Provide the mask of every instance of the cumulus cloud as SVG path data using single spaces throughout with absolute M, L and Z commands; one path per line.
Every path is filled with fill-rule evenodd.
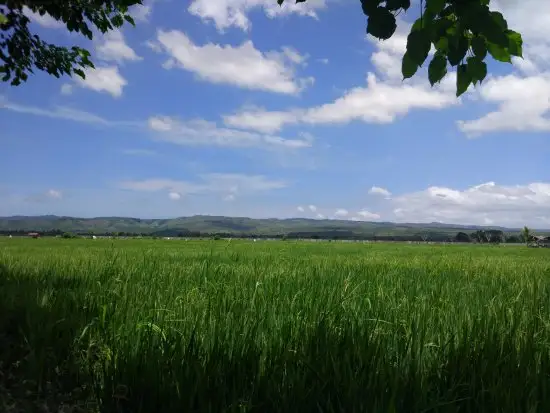
M 300 139 L 286 139 L 279 136 L 269 135 L 228 128 L 219 127 L 213 122 L 198 119 L 185 122 L 166 116 L 157 116 L 149 118 L 148 126 L 152 131 L 156 132 L 157 139 L 181 145 L 193 145 L 197 146 L 202 145 L 236 147 L 253 147 L 267 149 L 298 149 L 307 148 L 312 146 L 312 139 L 308 134 Z
M 314 205 L 309 205 L 308 208 L 311 212 L 315 212 L 317 211 L 317 207 Z
M 192 14 L 206 21 L 212 21 L 221 32 L 230 27 L 237 27 L 243 30 L 248 30 L 252 26 L 247 14 L 254 9 L 262 9 L 266 15 L 270 18 L 292 14 L 307 16 L 315 18 L 317 16 L 316 11 L 326 7 L 326 0 L 310 0 L 304 3 L 298 4 L 293 0 L 285 2 L 283 6 L 279 6 L 274 0 L 218 0 L 214 1 L 208 0 L 193 0 L 187 11 Z
M 379 195 L 383 196 L 387 198 L 391 197 L 391 192 L 384 188 L 375 186 L 372 186 L 368 192 L 369 194 L 374 195 Z
M 521 33 L 524 41 L 523 50 L 523 58 L 513 58 L 514 65 L 518 70 L 513 75 L 495 76 L 483 83 L 479 92 L 481 100 L 495 105 L 497 109 L 477 119 L 459 121 L 458 126 L 469 138 L 492 132 L 501 131 L 534 131 L 543 132 L 550 131 L 550 38 L 546 35 L 550 24 L 550 11 L 545 0 L 526 0 L 521 2 L 513 0 L 495 0 L 490 4 L 506 16 L 509 27 Z
M 527 77 L 522 77 L 515 74 L 489 79 L 482 87 L 479 94 L 483 100 L 497 104 L 499 108 L 477 119 L 468 121 L 458 121 L 458 127 L 470 137 L 475 137 L 487 132 L 502 131 L 550 131 L 550 119 L 548 115 L 550 110 L 550 72 Z
M 394 216 L 398 221 L 419 222 L 438 222 L 462 224 L 496 224 L 506 226 L 516 226 L 529 225 L 543 227 L 550 224 L 550 183 L 538 182 L 525 185 L 518 185 L 512 186 L 498 185 L 494 182 L 489 182 L 462 190 L 434 186 L 421 191 L 399 195 L 391 201 L 394 208 Z
M 425 79 L 419 79 L 419 75 L 403 82 L 401 72 L 401 60 L 406 48 L 406 34 L 407 24 L 400 22 L 400 31 L 390 39 L 382 42 L 369 38 L 376 50 L 371 57 L 375 72 L 369 72 L 366 77 L 366 86 L 355 87 L 345 92 L 342 96 L 331 102 L 307 108 L 294 108 L 283 111 L 271 111 L 260 108 L 247 108 L 225 116 L 224 120 L 227 125 L 260 131 L 267 133 L 274 133 L 289 125 L 301 124 L 314 125 L 342 124 L 357 120 L 369 123 L 386 124 L 394 122 L 398 117 L 403 116 L 413 110 L 438 110 L 460 103 L 455 94 L 455 74 L 451 73 L 439 84 L 432 88 Z
M 49 189 L 46 194 L 49 198 L 54 199 L 61 199 L 62 197 L 62 192 L 58 190 L 53 189 Z
M 256 49 L 252 41 L 247 40 L 239 46 L 223 45 L 211 43 L 203 45 L 196 45 L 185 33 L 176 30 L 166 31 L 159 30 L 157 34 L 157 42 L 150 45 L 153 50 L 160 50 L 168 54 L 169 59 L 163 67 L 168 68 L 178 67 L 193 73 L 201 79 L 212 83 L 232 85 L 247 89 L 261 90 L 285 94 L 295 94 L 311 83 L 311 78 L 298 78 L 295 73 L 295 66 L 302 63 L 306 59 L 293 49 L 285 48 L 280 52 L 273 52 L 264 53 Z
M 129 8 L 129 13 L 134 19 L 134 20 L 143 22 L 148 20 L 152 12 L 153 6 L 156 0 L 144 0 L 142 4 L 137 4 Z
M 96 53 L 98 58 L 104 61 L 113 61 L 120 64 L 127 60 L 128 61 L 137 61 L 142 60 L 142 57 L 138 56 L 134 50 L 127 44 L 121 30 L 112 30 L 101 36 L 101 37 L 96 46 Z
M 381 218 L 379 214 L 373 213 L 367 210 L 362 210 L 357 213 L 359 220 L 364 220 L 368 221 L 373 220 L 377 220 Z
M 168 195 L 169 199 L 175 201 L 176 201 L 181 199 L 181 194 L 177 192 L 169 192 Z
M 337 217 L 344 217 L 348 216 L 349 213 L 348 210 L 340 208 L 341 209 L 337 209 L 334 214 Z
M 103 92 L 111 94 L 115 98 L 122 96 L 123 89 L 128 83 L 126 79 L 121 75 L 118 66 L 99 66 L 94 69 L 90 68 L 85 70 L 85 80 L 77 76 L 74 77 L 77 85 L 98 92 Z
M 297 209 L 297 211 L 301 213 L 305 212 L 305 211 L 304 207 L 300 206 L 298 206 Z
M 318 219 L 324 219 L 326 218 L 323 214 L 319 213 L 316 215 L 317 220 Z

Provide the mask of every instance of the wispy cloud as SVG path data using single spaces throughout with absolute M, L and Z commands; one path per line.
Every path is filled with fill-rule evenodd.
M 233 200 L 238 196 L 259 192 L 281 189 L 287 187 L 287 183 L 283 181 L 270 179 L 262 175 L 231 174 L 223 173 L 200 174 L 197 181 L 162 179 L 151 179 L 132 181 L 124 181 L 117 184 L 119 188 L 133 191 L 150 192 L 166 192 L 170 199 L 175 199 L 177 194 L 181 197 L 187 195 L 203 195 L 212 194 L 220 196 L 225 200 Z

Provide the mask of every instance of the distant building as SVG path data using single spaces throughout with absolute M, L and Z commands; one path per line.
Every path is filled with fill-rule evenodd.
M 32 238 L 36 238 L 35 239 L 40 237 L 40 234 L 36 232 L 31 232 L 27 234 L 29 235 L 28 236 Z
M 530 239 L 530 245 L 536 247 L 550 247 L 550 236 L 532 236 Z

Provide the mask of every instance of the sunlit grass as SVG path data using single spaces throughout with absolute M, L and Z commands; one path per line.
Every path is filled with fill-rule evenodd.
M 550 411 L 550 251 L 511 247 L 384 245 L 334 243 L 190 241 L 26 240 L 5 239 L 0 244 L 0 359 L 12 380 L 0 379 L 0 392 L 5 388 L 4 406 L 22 406 L 22 401 L 48 403 L 52 410 L 62 404 L 105 412 L 227 412 L 343 412 L 411 412 Z

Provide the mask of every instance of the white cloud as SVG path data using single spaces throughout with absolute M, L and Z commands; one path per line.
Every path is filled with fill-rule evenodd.
M 62 21 L 57 20 L 47 13 L 41 16 L 39 13 L 34 12 L 25 5 L 23 8 L 23 14 L 29 18 L 32 21 L 38 24 L 43 27 L 53 29 L 59 29 L 67 27 Z
M 514 74 L 494 77 L 483 83 L 479 95 L 483 100 L 497 105 L 497 109 L 477 119 L 458 122 L 459 128 L 469 136 L 474 137 L 486 133 L 497 131 L 550 131 L 550 104 L 549 100 L 550 86 L 550 39 L 547 35 L 547 30 L 550 25 L 550 11 L 545 0 L 526 0 L 521 2 L 514 0 L 495 0 L 490 4 L 502 12 L 506 19 L 510 28 L 521 33 L 524 41 L 523 50 L 524 59 L 514 58 L 513 62 L 518 72 Z
M 129 9 L 129 14 L 133 17 L 135 21 L 139 21 L 144 22 L 148 20 L 152 12 L 153 6 L 156 0 L 144 0 L 143 3 L 144 4 L 131 6 Z
M 317 106 L 299 109 L 295 108 L 284 111 L 268 111 L 261 108 L 248 108 L 224 117 L 227 125 L 271 133 L 277 132 L 287 125 L 300 124 L 318 125 L 323 124 L 342 124 L 357 120 L 368 123 L 385 124 L 394 122 L 398 117 L 403 116 L 415 109 L 437 110 L 461 103 L 455 96 L 455 73 L 451 73 L 439 84 L 432 88 L 421 74 L 402 82 L 401 62 L 406 46 L 407 23 L 400 22 L 398 32 L 388 41 L 379 41 L 369 38 L 377 50 L 370 57 L 377 73 L 369 72 L 366 77 L 366 86 L 353 88 L 345 92 L 343 96 L 331 102 Z
M 348 216 L 349 213 L 348 210 L 344 209 L 337 209 L 334 215 L 337 217 L 344 217 Z
M 316 60 L 321 63 L 326 65 L 327 64 L 329 63 L 329 59 L 327 58 L 320 58 Z
M 317 220 L 318 219 L 324 219 L 326 218 L 323 214 L 319 213 L 316 215 Z
M 96 47 L 96 53 L 98 58 L 105 61 L 113 61 L 119 64 L 123 63 L 125 60 L 132 61 L 138 61 L 143 59 L 125 42 L 123 34 L 120 30 L 112 30 L 101 36 L 100 40 Z
M 252 111 L 247 111 L 226 116 L 225 120 L 232 126 L 272 133 L 278 131 L 285 125 L 301 123 L 314 125 L 325 124 L 340 124 L 358 120 L 368 123 L 377 123 L 381 124 L 392 123 L 398 116 L 402 116 L 415 109 L 429 109 L 436 110 L 458 103 L 457 99 L 454 94 L 437 88 L 432 89 L 428 86 L 403 84 L 395 85 L 383 81 L 377 78 L 375 74 L 369 73 L 367 77 L 367 87 L 358 87 L 349 91 L 333 102 L 303 110 L 294 109 L 286 112 L 272 112 L 260 110 Z
M 391 197 L 391 192 L 384 188 L 379 187 L 375 186 L 372 186 L 368 193 L 372 195 L 379 195 L 383 196 L 387 198 Z
M 43 203 L 53 201 L 58 201 L 63 198 L 63 194 L 61 191 L 54 189 L 49 189 L 47 191 L 31 195 L 24 198 L 24 200 L 30 202 Z
M 359 220 L 377 220 L 381 218 L 379 214 L 373 213 L 367 210 L 362 210 L 357 213 L 358 217 L 359 215 Z
M 169 192 L 168 195 L 169 199 L 175 201 L 176 201 L 181 199 L 181 194 L 177 192 Z
M 230 194 L 226 195 L 223 199 L 224 201 L 231 202 L 235 200 L 236 198 L 234 194 Z
M 254 147 L 268 149 L 298 149 L 310 147 L 313 144 L 311 139 L 308 135 L 301 139 L 285 139 L 279 136 L 267 135 L 233 129 L 217 127 L 215 123 L 203 120 L 193 120 L 185 122 L 181 122 L 173 118 L 162 116 L 150 117 L 148 124 L 151 130 L 156 132 L 157 139 L 183 145 L 203 145 L 237 147 Z
M 309 205 L 308 208 L 311 212 L 315 212 L 317 211 L 317 207 L 314 205 Z
M 520 77 L 516 75 L 510 75 L 489 79 L 482 87 L 479 93 L 482 99 L 489 102 L 498 103 L 498 109 L 474 120 L 458 122 L 458 127 L 468 135 L 474 137 L 486 132 L 497 131 L 550 131 L 550 118 L 548 114 L 550 110 L 550 72 L 544 74 L 527 77 Z
M 308 0 L 306 3 L 296 4 L 294 0 L 287 0 L 281 8 L 275 0 L 193 0 L 188 9 L 190 13 L 199 17 L 204 20 L 210 20 L 214 22 L 218 30 L 222 31 L 227 28 L 234 26 L 244 30 L 250 29 L 251 24 L 247 15 L 252 9 L 261 8 L 268 17 L 272 18 L 283 15 L 296 14 L 305 16 L 316 17 L 316 10 L 322 9 L 326 7 L 326 0 Z
M 62 197 L 62 192 L 58 190 L 52 189 L 51 189 L 47 191 L 46 196 L 52 199 L 61 199 Z
M 256 148 L 275 151 L 282 151 L 286 154 L 290 151 L 312 147 L 314 138 L 305 133 L 300 134 L 299 138 L 288 139 L 273 135 L 268 135 L 221 127 L 217 127 L 215 123 L 199 119 L 183 122 L 176 119 L 164 116 L 154 116 L 145 121 L 112 121 L 91 113 L 61 106 L 56 106 L 52 108 L 45 108 L 22 105 L 11 102 L 0 95 L 0 109 L 9 110 L 15 112 L 58 119 L 62 119 L 102 126 L 124 128 L 138 131 L 152 131 L 156 140 L 164 141 L 180 145 L 199 146 L 214 146 L 244 148 Z M 137 150 L 126 150 L 125 154 L 150 154 L 149 151 Z
M 62 84 L 60 91 L 62 95 L 70 95 L 73 91 L 73 85 L 68 83 L 63 83 L 65 84 Z
M 95 124 L 105 126 L 111 126 L 116 124 L 116 122 L 112 122 L 91 113 L 61 106 L 56 106 L 50 109 L 46 109 L 32 106 L 22 105 L 8 101 L 6 98 L 2 99 L 0 95 L 0 109 L 4 109 L 19 113 L 28 114 L 58 119 L 62 119 L 85 123 Z
M 300 113 L 287 112 L 283 111 L 272 111 L 270 112 L 260 108 L 253 108 L 253 109 L 230 115 L 226 115 L 223 117 L 225 125 L 234 127 L 253 130 L 265 133 L 273 133 L 279 131 L 284 124 L 297 122 L 300 115 Z
M 300 206 L 298 206 L 297 209 L 298 212 L 303 213 L 305 211 L 304 207 Z
M 230 84 L 243 88 L 267 91 L 286 94 L 296 94 L 304 87 L 311 83 L 311 79 L 296 79 L 294 67 L 298 59 L 304 59 L 292 49 L 283 49 L 283 52 L 277 52 L 263 53 L 256 49 L 250 40 L 246 41 L 239 46 L 221 45 L 210 43 L 200 46 L 195 44 L 182 32 L 174 30 L 170 31 L 159 30 L 157 34 L 158 43 L 155 48 L 161 47 L 170 57 L 165 68 L 179 67 L 196 74 L 199 78 L 213 83 Z
M 228 174 L 218 173 L 201 174 L 198 181 L 182 181 L 167 179 L 150 179 L 138 181 L 124 181 L 119 184 L 119 188 L 135 191 L 155 192 L 162 191 L 167 191 L 169 195 L 173 200 L 171 193 L 176 193 L 181 197 L 185 195 L 208 194 L 215 194 L 224 195 L 226 200 L 230 200 L 235 199 L 236 194 L 248 194 L 285 188 L 287 185 L 284 181 L 276 180 L 272 180 L 264 176 L 260 175 Z
M 78 85 L 85 88 L 98 92 L 105 92 L 110 94 L 114 97 L 117 98 L 121 96 L 124 88 L 127 84 L 126 79 L 121 75 L 117 66 L 104 66 L 85 70 L 85 79 L 75 76 L 73 77 Z
M 397 197 L 392 201 L 395 217 L 398 221 L 415 222 L 440 222 L 462 224 L 475 224 L 484 225 L 490 222 L 505 226 L 516 226 L 529 225 L 543 227 L 550 222 L 550 183 L 541 182 L 524 185 L 506 186 L 490 182 L 461 190 L 444 187 L 430 187 L 422 191 L 404 194 Z

